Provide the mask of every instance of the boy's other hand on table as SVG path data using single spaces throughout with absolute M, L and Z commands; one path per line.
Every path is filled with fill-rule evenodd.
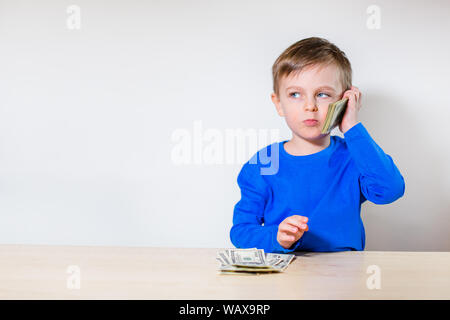
M 277 236 L 277 240 L 283 248 L 288 249 L 297 241 L 303 236 L 304 232 L 309 230 L 307 223 L 309 218 L 302 216 L 294 215 L 288 217 L 279 224 Z

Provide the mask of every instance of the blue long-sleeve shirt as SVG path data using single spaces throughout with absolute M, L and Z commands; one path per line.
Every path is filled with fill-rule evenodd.
M 404 179 L 390 156 L 385 153 L 373 140 L 363 125 L 359 122 L 345 133 L 343 138 L 336 136 L 330 136 L 330 145 L 320 152 L 303 156 L 294 156 L 285 151 L 284 144 L 287 140 L 274 143 L 258 151 L 251 160 L 244 164 L 236 180 L 241 190 L 241 198 L 234 207 L 233 224 L 230 233 L 231 242 L 238 248 L 259 248 L 269 252 L 289 253 L 295 251 L 330 251 L 365 250 L 365 231 L 360 215 L 362 203 L 368 200 L 376 204 L 389 204 L 401 197 L 405 191 Z M 286 218 L 293 215 L 308 216 L 308 231 L 288 249 L 283 248 L 277 241 L 278 226 Z M 273 165 L 276 154 L 278 154 L 277 170 L 272 173 L 264 173 L 263 169 Z M 273 160 L 267 165 L 267 157 Z M 254 161 L 254 159 L 266 159 L 263 161 Z

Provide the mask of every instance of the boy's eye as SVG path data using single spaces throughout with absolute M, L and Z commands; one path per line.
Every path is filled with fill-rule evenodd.
M 299 92 L 292 92 L 294 93 L 290 93 L 289 96 L 295 98 L 299 98 L 300 94 Z M 318 96 L 323 95 L 327 96 L 325 97 L 330 97 L 330 95 L 326 93 L 322 92 L 318 94 Z

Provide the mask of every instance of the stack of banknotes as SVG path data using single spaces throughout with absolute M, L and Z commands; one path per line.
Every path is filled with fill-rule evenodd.
M 248 249 L 233 249 L 224 249 L 219 251 L 216 258 L 220 263 L 219 270 L 221 274 L 240 273 L 260 273 L 283 272 L 288 266 L 295 256 L 291 254 L 287 254 L 265 253 L 263 249 L 252 248 Z
M 348 98 L 344 98 L 344 99 L 337 101 L 333 103 L 329 104 L 327 113 L 323 128 L 322 129 L 321 133 L 323 134 L 327 134 L 337 126 L 339 125 L 342 120 L 346 110 L 348 101 Z

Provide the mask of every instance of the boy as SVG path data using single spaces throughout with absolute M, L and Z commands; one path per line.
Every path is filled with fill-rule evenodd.
M 365 230 L 360 216 L 361 204 L 367 200 L 377 204 L 389 204 L 403 196 L 405 189 L 404 179 L 392 159 L 376 144 L 358 118 L 358 112 L 361 107 L 361 92 L 352 85 L 352 69 L 346 55 L 333 44 L 323 38 L 311 37 L 293 44 L 280 55 L 273 65 L 273 87 L 272 100 L 279 115 L 285 118 L 293 137 L 288 141 L 276 142 L 257 152 L 261 161 L 262 154 L 278 157 L 278 170 L 271 174 L 262 174 L 263 164 L 250 161 L 244 164 L 237 179 L 241 192 L 241 198 L 234 208 L 233 225 L 230 232 L 231 241 L 238 248 L 258 248 L 270 252 L 287 253 L 295 251 L 324 251 L 365 250 Z M 329 103 L 348 97 L 348 105 L 339 127 L 345 138 L 321 133 Z

